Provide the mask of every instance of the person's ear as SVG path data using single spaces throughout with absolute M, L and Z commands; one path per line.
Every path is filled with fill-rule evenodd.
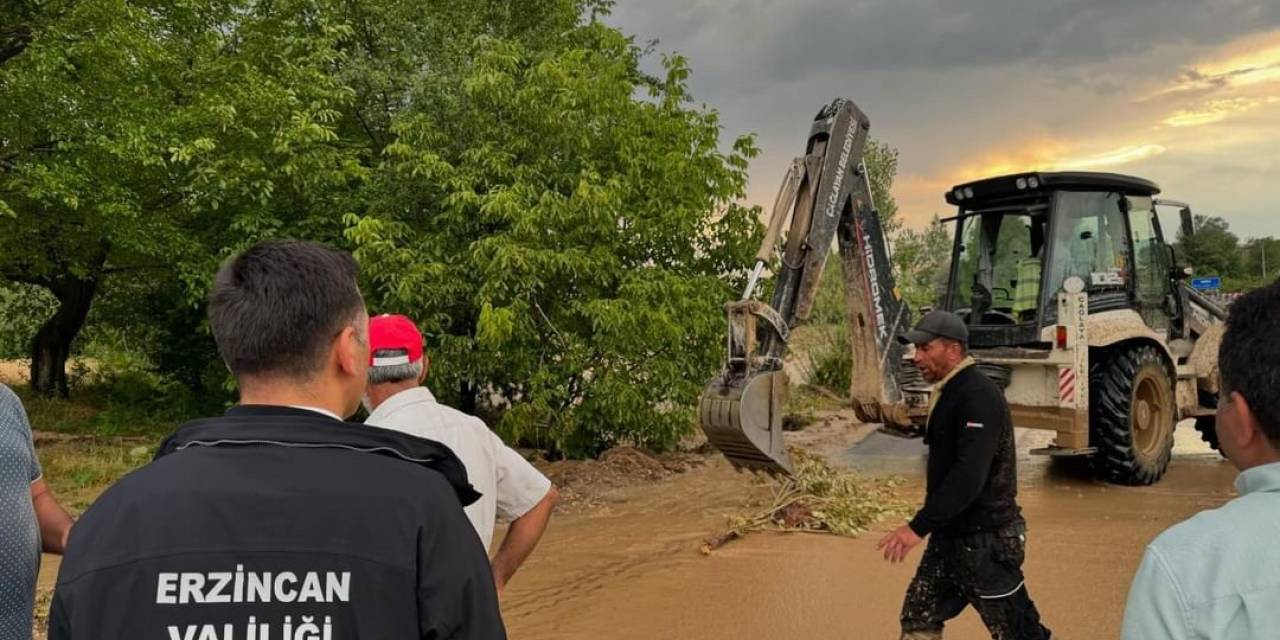
M 1225 422 L 1226 430 L 1219 436 L 1229 438 L 1237 451 L 1248 450 L 1257 444 L 1259 440 L 1265 437 L 1261 430 L 1261 426 L 1249 405 L 1247 399 L 1237 391 L 1232 391 L 1226 400 L 1226 410 L 1230 415 L 1230 419 Z
M 358 375 L 360 371 L 358 364 L 362 343 L 356 326 L 347 326 L 337 336 L 334 346 L 334 353 L 336 364 L 341 371 L 349 375 Z
M 335 340 L 334 346 L 336 363 L 340 370 L 344 373 L 362 378 L 366 376 L 369 362 L 368 317 L 362 312 L 355 322 L 343 328 Z
M 423 357 L 423 365 L 420 373 L 418 377 L 418 384 L 420 385 L 424 384 L 427 378 L 430 365 L 430 358 L 424 354 Z

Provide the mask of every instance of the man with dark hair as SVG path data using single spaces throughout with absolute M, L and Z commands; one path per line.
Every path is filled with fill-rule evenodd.
M 357 284 L 357 267 L 350 255 L 310 242 L 269 240 L 227 261 L 217 275 L 209 299 L 209 320 L 222 357 L 238 382 L 241 402 L 224 416 L 186 423 L 161 446 L 153 462 L 110 487 L 74 527 L 50 611 L 50 639 L 217 638 L 275 639 L 410 638 L 505 638 L 488 562 L 461 508 L 477 498 L 458 459 L 443 445 L 394 432 L 343 423 L 360 405 L 368 364 L 367 314 Z
M 1243 295 L 1232 304 L 1219 351 L 1219 398 L 1214 426 L 1222 452 L 1240 472 L 1234 484 L 1241 495 L 1215 510 L 1205 511 L 1165 531 L 1148 546 L 1130 590 L 1122 628 L 1125 640 L 1214 638 L 1231 640 L 1275 638 L 1280 628 L 1280 555 L 1274 543 L 1280 532 L 1280 338 L 1280 281 Z
M 370 341 L 372 353 L 366 407 L 371 412 L 365 424 L 391 429 L 441 442 L 451 448 L 466 465 L 468 477 L 483 496 L 465 510 L 487 551 L 491 544 L 496 518 L 501 517 L 512 522 L 491 563 L 494 581 L 500 593 L 537 544 L 549 521 L 559 495 L 550 480 L 508 446 L 480 419 L 439 403 L 424 385 L 429 367 L 429 358 L 424 356 L 422 334 L 410 319 L 401 315 L 380 315 L 370 320 Z
M 936 383 L 931 399 L 925 442 L 929 448 L 925 502 L 911 521 L 886 535 L 878 544 L 886 559 L 897 564 L 928 535 L 930 539 L 905 598 L 900 617 L 903 640 L 939 640 L 946 622 L 959 614 L 972 605 L 996 640 L 1042 640 L 1051 637 L 1027 591 L 1021 568 L 1025 551 L 1025 524 L 1016 501 L 1017 484 L 1015 443 L 1009 410 L 1001 389 L 981 372 L 967 352 L 968 330 L 961 318 L 947 311 L 931 311 L 899 341 L 916 346 L 914 360 L 925 380 Z

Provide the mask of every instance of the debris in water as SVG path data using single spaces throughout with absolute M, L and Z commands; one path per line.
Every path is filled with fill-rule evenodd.
M 855 537 L 863 533 L 872 525 L 891 517 L 905 517 L 911 513 L 909 505 L 897 495 L 903 482 L 901 478 L 874 478 L 861 476 L 853 472 L 834 469 L 822 459 L 793 448 L 791 452 L 797 465 L 794 477 L 773 479 L 773 498 L 769 506 L 751 515 L 737 514 L 729 516 L 727 529 L 705 540 L 699 550 L 705 555 L 735 539 L 740 538 L 753 531 L 769 529 L 783 531 L 820 532 L 849 537 Z

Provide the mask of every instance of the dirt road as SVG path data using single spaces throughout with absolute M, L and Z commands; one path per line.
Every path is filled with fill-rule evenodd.
M 722 525 L 724 514 L 737 510 L 746 495 L 760 495 L 763 489 L 716 457 L 703 467 L 669 480 L 617 490 L 597 511 L 557 517 L 540 548 L 506 592 L 503 607 L 511 637 L 525 640 L 826 638 L 897 638 L 897 616 L 902 596 L 921 554 L 917 549 L 904 565 L 888 565 L 875 552 L 876 532 L 855 540 L 810 534 L 757 534 L 732 543 L 708 557 L 696 552 L 701 539 Z M 1117 638 L 1128 585 L 1146 542 L 1172 523 L 1232 498 L 1234 470 L 1199 442 L 1193 429 L 1182 427 L 1169 475 L 1156 487 L 1124 488 L 1097 483 L 1081 472 L 1025 454 L 1045 441 L 1047 433 L 1019 432 L 1021 501 L 1030 527 L 1026 572 L 1030 589 L 1056 638 Z M 910 444 L 898 445 L 871 438 L 855 447 L 827 443 L 835 460 L 884 472 L 914 473 L 921 465 Z M 949 640 L 988 638 L 971 610 L 947 627 Z

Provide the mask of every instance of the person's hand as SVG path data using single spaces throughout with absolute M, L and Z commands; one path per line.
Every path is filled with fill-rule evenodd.
M 893 563 L 898 563 L 904 560 L 908 553 L 923 540 L 907 525 L 903 525 L 888 534 L 877 543 L 877 550 L 883 549 L 884 558 Z

